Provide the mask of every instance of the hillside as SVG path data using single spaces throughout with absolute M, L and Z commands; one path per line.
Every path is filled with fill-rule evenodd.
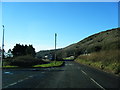
M 119 60 L 120 56 L 120 28 L 116 28 L 114 29 L 108 30 L 97 33 L 86 38 L 76 43 L 70 45 L 64 48 L 60 49 L 57 50 L 57 59 L 60 60 L 60 59 L 72 56 L 75 56 L 75 61 L 79 63 L 85 64 L 90 66 L 95 67 L 102 70 L 107 71 L 120 75 L 120 58 Z M 52 53 L 52 54 L 54 58 L 54 50 L 48 50 L 44 51 L 41 51 L 36 54 L 39 56 L 45 56 L 47 53 L 48 55 Z
M 47 55 L 51 55 L 49 54 L 53 55 L 54 53 L 54 49 L 50 50 L 42 50 L 36 53 L 36 57 L 39 58 L 43 58 Z M 56 49 L 56 52 L 60 50 L 63 50 L 61 49 Z
M 103 31 L 99 33 L 97 33 L 86 38 L 82 40 L 77 43 L 73 44 L 62 49 L 62 53 L 63 52 L 67 54 L 67 56 L 74 55 L 79 56 L 77 55 L 83 54 L 87 54 L 89 53 L 102 51 L 107 50 L 113 50 L 120 49 L 120 28 L 115 28 L 117 29 L 106 30 L 108 31 Z
M 75 55 L 76 57 L 82 54 L 87 54 L 89 53 L 102 51 L 107 50 L 113 50 L 120 49 L 120 28 L 116 28 L 114 29 L 108 30 L 97 33 L 86 38 L 76 43 L 70 45 L 64 48 L 60 49 L 57 50 L 57 54 L 58 58 L 59 56 L 63 58 L 66 57 L 73 56 Z M 55 50 L 43 50 L 45 51 L 40 51 L 37 53 L 37 57 L 44 57 L 44 56 L 52 53 L 53 55 L 54 51 Z

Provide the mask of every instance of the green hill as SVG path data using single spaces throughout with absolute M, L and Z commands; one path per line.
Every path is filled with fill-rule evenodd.
M 72 56 L 75 56 L 75 60 L 76 62 L 92 66 L 103 70 L 112 72 L 118 74 L 120 74 L 120 28 L 114 28 L 114 29 L 103 31 L 92 35 L 87 37 L 84 39 L 76 43 L 70 45 L 64 48 L 60 49 L 58 49 L 56 53 L 57 53 L 57 58 L 61 59 L 64 58 Z M 43 57 L 46 53 L 47 54 L 53 53 L 54 56 L 54 50 L 50 50 L 48 51 L 42 51 L 38 52 L 38 56 L 42 55 Z
M 76 43 L 66 47 L 61 50 L 62 53 L 66 55 L 62 55 L 65 57 L 73 55 L 77 56 L 76 57 L 82 54 L 88 54 L 94 52 L 98 52 L 106 50 L 113 50 L 120 49 L 120 28 L 114 28 L 116 29 L 106 30 L 108 31 L 103 31 L 99 33 L 97 33 L 86 38 Z
M 72 46 L 72 48 L 74 48 L 73 52 L 74 50 L 76 53 L 76 57 L 75 61 L 79 63 L 80 63 L 101 69 L 108 72 L 112 72 L 112 73 L 120 75 L 120 28 L 115 28 L 117 29 L 113 29 L 101 32 L 88 37 L 77 43 Z M 66 51 L 68 49 L 69 51 L 69 47 L 66 47 Z M 76 48 L 78 49 L 75 49 Z
M 50 56 L 50 55 L 54 56 L 54 54 L 55 50 L 53 49 L 51 50 L 42 50 L 36 53 L 36 57 L 39 58 L 45 58 L 45 56 Z M 56 52 L 60 50 L 63 50 L 61 49 L 56 49 Z
M 108 30 L 97 33 L 86 38 L 76 43 L 70 45 L 66 47 L 61 49 L 57 49 L 57 56 L 61 56 L 63 58 L 71 56 L 76 56 L 76 57 L 82 54 L 88 54 L 94 52 L 98 52 L 106 50 L 113 50 L 120 49 L 120 28 L 116 28 L 114 29 Z M 44 57 L 44 56 L 52 53 L 53 55 L 54 51 L 55 50 L 43 50 L 45 51 L 40 51 L 37 53 L 37 57 Z

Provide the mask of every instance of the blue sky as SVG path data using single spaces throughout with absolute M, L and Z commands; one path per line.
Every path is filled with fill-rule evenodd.
M 110 29 L 119 27 L 118 26 L 118 3 L 116 2 L 3 2 L 2 5 L 2 21 L 1 25 L 5 24 L 5 48 L 6 52 L 10 47 L 12 49 L 15 45 L 16 43 L 25 44 L 31 44 L 35 47 L 36 51 L 50 49 L 54 49 L 54 34 L 57 33 L 57 48 L 62 48 L 74 43 L 75 43 L 93 34 Z M 0 39 L 2 43 L 2 27 L 0 27 Z

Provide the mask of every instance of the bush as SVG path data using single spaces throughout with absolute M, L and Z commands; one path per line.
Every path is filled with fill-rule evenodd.
M 10 65 L 13 58 L 7 58 L 3 59 L 3 63 L 2 61 L 3 65 L 3 66 Z
M 31 56 L 27 55 L 25 56 L 19 56 L 13 59 L 11 63 L 11 65 L 13 65 L 21 67 L 30 67 L 34 65 L 41 64 L 45 63 L 45 62 L 39 59 L 37 59 Z

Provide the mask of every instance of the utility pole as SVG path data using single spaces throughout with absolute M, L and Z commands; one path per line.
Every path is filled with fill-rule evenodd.
M 54 56 L 55 60 L 55 65 L 56 63 L 56 46 L 57 38 L 57 34 L 55 32 L 55 58 Z
M 2 66 L 2 50 L 0 46 L 0 66 Z
M 4 54 L 4 29 L 5 31 L 4 26 L 5 25 L 1 25 L 3 26 L 3 33 L 2 44 L 2 60 L 3 62 Z

